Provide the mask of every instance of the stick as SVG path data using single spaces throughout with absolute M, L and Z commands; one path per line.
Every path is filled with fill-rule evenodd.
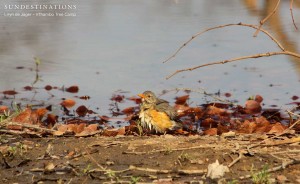
M 173 58 L 175 58 L 178 53 L 187 45 L 193 40 L 197 37 L 209 31 L 216 29 L 224 28 L 225 27 L 236 26 L 240 26 L 249 27 L 257 30 L 258 29 L 259 29 L 257 26 L 249 24 L 245 24 L 240 22 L 241 23 L 233 24 L 227 24 L 214 27 L 209 28 L 203 31 L 199 32 L 194 35 L 180 47 L 168 58 L 164 61 L 162 62 L 165 63 L 172 59 Z M 271 40 L 275 42 L 280 49 L 280 50 L 284 51 L 285 50 L 284 48 L 277 39 L 270 34 L 270 33 L 263 29 L 260 29 L 260 32 L 261 31 L 267 35 Z
M 298 29 L 298 28 L 296 24 L 295 23 L 294 17 L 293 14 L 293 0 L 291 0 L 290 3 L 290 11 L 293 23 L 294 26 L 297 31 Z
M 253 36 L 256 37 L 261 29 L 262 25 L 273 15 L 275 14 L 276 10 L 277 10 L 280 3 L 280 0 L 278 0 L 278 1 L 275 7 L 271 13 L 269 15 L 259 22 L 260 24 L 258 28 L 254 34 Z
M 293 56 L 299 58 L 300 58 L 300 55 L 296 53 L 288 51 L 281 51 L 277 52 L 271 52 L 263 53 L 252 55 L 245 56 L 234 58 L 228 60 L 224 60 L 210 63 L 208 63 L 196 66 L 195 67 L 178 70 L 173 73 L 165 78 L 168 79 L 179 73 L 187 71 L 191 71 L 200 68 L 212 65 L 223 64 L 236 61 L 248 59 L 252 58 L 267 57 L 275 55 L 288 55 Z
M 42 131 L 49 132 L 51 133 L 54 132 L 56 131 L 51 129 L 45 128 L 43 128 L 35 125 L 25 124 L 20 123 L 16 122 L 5 122 L 7 123 L 0 125 L 3 126 L 10 126 L 8 125 L 15 126 L 20 126 L 24 128 L 29 128 Z
M 170 151 L 168 152 L 177 151 L 189 150 L 193 149 L 206 148 L 213 148 L 217 146 L 207 145 L 205 146 L 201 145 L 199 146 L 197 146 L 185 148 L 179 148 L 170 150 L 166 149 L 157 150 L 142 152 L 127 152 L 125 151 L 121 153 L 126 154 L 132 154 L 139 155 L 144 154 L 155 153 L 166 152 Z
M 239 154 L 238 158 L 237 158 L 231 162 L 228 166 L 229 169 L 231 167 L 240 160 L 243 156 L 242 152 L 240 150 Z
M 287 166 L 295 164 L 299 164 L 300 162 L 300 160 L 291 160 L 287 162 L 283 162 L 282 165 L 275 167 L 272 168 L 267 170 L 267 172 L 273 172 L 281 170 L 286 168 Z M 248 175 L 240 177 L 240 179 L 246 179 L 252 177 L 252 175 Z

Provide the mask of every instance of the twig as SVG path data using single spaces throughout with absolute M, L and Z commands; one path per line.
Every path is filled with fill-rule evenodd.
M 275 141 L 272 142 L 264 145 L 268 146 L 273 146 L 285 144 L 289 144 L 293 143 L 300 142 L 300 135 L 299 137 L 295 137 L 290 139 L 285 140 Z
M 293 23 L 294 26 L 297 31 L 298 29 L 298 28 L 296 24 L 295 23 L 294 17 L 293 14 L 293 0 L 291 0 L 290 3 L 290 11 Z
M 278 171 L 284 169 L 288 166 L 290 165 L 299 164 L 300 162 L 300 160 L 289 160 L 291 161 L 283 162 L 282 165 L 275 167 L 272 168 L 267 170 L 267 172 L 273 172 Z M 252 175 L 248 175 L 240 177 L 240 179 L 246 179 L 252 177 Z
M 173 173 L 185 175 L 203 174 L 207 172 L 207 170 L 206 169 L 200 170 L 180 170 L 172 169 L 174 170 L 160 169 L 156 169 L 148 168 L 138 167 L 131 165 L 126 169 L 117 171 L 112 171 L 116 173 L 121 173 L 129 171 L 140 171 L 153 173 L 160 174 L 169 174 Z M 89 173 L 94 172 L 104 172 L 107 170 L 99 169 L 92 169 L 94 170 L 90 170 Z
M 277 10 L 280 3 L 280 0 L 278 0 L 278 1 L 275 7 L 271 13 L 269 15 L 259 22 L 260 23 L 259 27 L 256 31 L 253 36 L 256 37 L 261 29 L 262 25 L 274 14 L 275 14 L 276 10 Z
M 178 70 L 173 73 L 165 78 L 168 79 L 179 73 L 187 71 L 191 71 L 200 68 L 212 65 L 223 64 L 236 61 L 248 59 L 252 58 L 267 57 L 275 55 L 288 55 L 293 56 L 299 58 L 300 58 L 300 55 L 296 53 L 288 51 L 281 51 L 277 52 L 270 52 L 257 54 L 253 55 L 245 56 L 234 58 L 228 60 L 224 60 L 210 63 L 208 63 L 196 66 L 195 67 Z
M 216 29 L 225 28 L 223 27 L 237 26 L 241 26 L 248 27 L 258 30 L 256 29 L 260 29 L 257 26 L 249 24 L 245 24 L 240 22 L 241 23 L 231 24 L 227 24 L 214 27 L 209 28 L 203 31 L 199 32 L 194 35 L 180 47 L 168 58 L 164 61 L 162 62 L 165 63 L 167 62 L 176 56 L 181 50 L 193 40 L 197 37 L 209 31 Z M 261 29 L 259 30 L 266 34 L 269 38 L 275 42 L 279 48 L 283 51 L 285 50 L 284 48 L 277 39 L 270 34 L 270 33 L 263 29 Z
M 189 150 L 203 148 L 213 148 L 217 146 L 211 145 L 206 145 L 204 146 L 202 145 L 198 146 L 191 147 L 185 148 L 170 149 L 172 150 L 165 149 L 157 150 L 142 152 L 129 152 L 125 151 L 121 153 L 126 154 L 133 154 L 137 155 L 148 154 L 154 153 L 167 152 L 178 151 Z
M 53 133 L 51 132 L 55 132 L 56 131 L 51 129 L 45 128 L 43 128 L 35 125 L 25 124 L 20 123 L 16 122 L 7 122 L 3 124 L 0 125 L 3 126 L 20 126 L 24 128 L 29 128 L 42 131 Z
M 238 158 L 237 158 L 231 162 L 228 166 L 229 169 L 231 167 L 236 163 L 243 157 L 243 154 L 240 150 L 239 154 Z

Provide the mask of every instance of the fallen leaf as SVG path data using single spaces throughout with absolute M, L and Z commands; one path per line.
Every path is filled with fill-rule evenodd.
M 47 85 L 43 88 L 48 91 L 52 90 L 52 86 L 48 85 Z
M 218 129 L 216 128 L 212 128 L 208 129 L 203 132 L 205 134 L 203 135 L 208 135 L 213 136 L 217 135 Z
M 271 130 L 267 133 L 272 134 L 279 134 L 283 132 L 285 132 L 283 131 L 287 128 L 285 126 L 278 122 L 274 124 L 273 123 Z
M 262 108 L 259 102 L 258 102 L 254 100 L 247 100 L 245 104 L 245 112 L 248 114 L 255 114 L 261 112 Z
M 259 103 L 261 103 L 263 101 L 263 97 L 259 95 L 256 95 L 254 99 L 256 101 Z
M 0 113 L 7 112 L 9 108 L 6 106 L 0 106 Z
M 135 110 L 135 108 L 133 107 L 129 107 L 124 109 L 123 108 L 122 112 L 127 115 L 129 115 L 134 114 Z
M 36 110 L 37 115 L 40 120 L 41 120 L 48 111 L 46 108 L 40 108 Z
M 63 100 L 60 104 L 65 107 L 68 108 L 74 107 L 73 106 L 77 103 L 73 100 L 71 99 L 67 99 Z
M 4 95 L 15 95 L 19 93 L 14 90 L 7 90 L 2 92 Z
M 27 91 L 30 91 L 34 88 L 30 86 L 26 86 L 23 88 Z
M 185 95 L 183 96 L 177 97 L 176 96 L 175 101 L 176 99 L 175 104 L 182 105 L 186 105 L 187 100 L 189 99 L 189 95 Z
M 76 113 L 81 117 L 87 116 L 86 115 L 88 111 L 89 110 L 85 107 L 87 106 L 82 105 L 80 106 L 76 109 Z
M 133 101 L 137 104 L 140 104 L 141 102 L 141 98 L 139 97 L 131 97 L 126 99 Z
M 229 172 L 229 168 L 228 167 L 221 164 L 220 165 L 218 160 L 215 161 L 217 162 L 208 165 L 207 176 L 208 177 L 212 179 L 217 179 L 221 178 L 226 174 L 224 173 Z
M 299 97 L 294 95 L 294 97 L 293 95 L 291 99 L 294 100 L 294 101 L 299 99 Z
M 125 95 L 112 95 L 114 96 L 110 99 L 113 101 L 119 102 L 119 103 L 123 101 L 125 97 L 123 96 Z
M 44 165 L 46 166 L 44 168 L 45 172 L 50 172 L 54 171 L 55 165 L 51 162 L 48 163 Z
M 71 87 L 66 88 L 66 91 L 70 93 L 77 93 L 79 91 L 79 87 L 75 85 L 73 86 L 69 86 Z
M 86 95 L 84 96 L 80 96 L 79 98 L 83 100 L 89 100 L 90 98 L 91 97 Z

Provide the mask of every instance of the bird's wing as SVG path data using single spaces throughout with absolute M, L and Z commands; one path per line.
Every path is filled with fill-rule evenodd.
M 156 104 L 155 109 L 160 112 L 164 112 L 169 116 L 171 120 L 175 120 L 177 117 L 177 113 L 175 109 L 171 106 L 170 106 L 168 101 L 162 99 L 158 99 Z

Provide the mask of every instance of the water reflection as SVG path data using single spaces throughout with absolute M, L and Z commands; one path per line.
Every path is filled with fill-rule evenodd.
M 278 103 L 280 106 L 290 101 L 290 97 L 299 93 L 299 87 L 300 62 L 294 58 L 289 58 L 285 56 L 266 58 L 259 60 L 206 68 L 177 76 L 166 81 L 165 76 L 178 69 L 194 66 L 198 64 L 277 49 L 269 39 L 261 34 L 253 40 L 253 30 L 234 28 L 215 31 L 204 35 L 190 45 L 173 61 L 167 64 L 160 63 L 195 33 L 206 28 L 222 24 L 242 22 L 256 24 L 270 12 L 274 6 L 275 1 L 246 1 L 232 0 L 228 1 L 218 0 L 201 1 L 195 0 L 113 0 L 63 1 L 77 4 L 76 17 L 6 17 L 2 16 L 5 11 L 2 6 L 6 3 L 24 3 L 24 1 L 17 1 L 5 0 L 0 3 L 1 8 L 0 51 L 0 91 L 11 89 L 19 89 L 32 83 L 35 77 L 35 73 L 28 69 L 34 67 L 34 56 L 40 57 L 42 61 L 40 72 L 43 81 L 36 84 L 41 88 L 48 84 L 58 86 L 69 86 L 75 84 L 80 86 L 81 95 L 88 95 L 92 97 L 89 105 L 99 107 L 105 113 L 111 96 L 113 92 L 118 90 L 129 91 L 128 97 L 149 89 L 158 93 L 165 89 L 180 87 L 193 88 L 203 88 L 214 93 L 219 90 L 233 93 L 233 98 L 242 101 L 251 95 L 258 93 L 269 98 L 265 103 L 270 104 Z M 263 27 L 273 32 L 288 50 L 299 52 L 299 31 L 295 33 L 289 14 L 288 2 L 283 1 L 279 12 Z M 294 11 L 296 20 L 299 27 L 299 2 L 294 1 Z M 203 103 L 202 96 L 195 93 L 192 100 L 197 104 Z M 47 95 L 41 93 L 36 95 L 36 99 L 49 99 Z M 25 70 L 15 70 L 16 66 L 26 66 Z M 171 101 L 175 94 L 163 97 Z M 277 84 L 274 88 L 267 87 L 271 84 Z M 46 1 L 54 4 L 62 1 Z M 293 62 L 292 67 L 288 61 Z M 254 70 L 247 70 L 254 67 Z
M 292 18 L 288 11 L 287 2 L 282 2 L 277 11 L 268 21 L 266 24 L 268 24 L 268 29 L 275 33 L 276 37 L 286 49 L 292 52 L 300 52 L 298 47 L 299 43 L 297 39 L 288 35 L 296 29 L 290 25 L 292 25 Z M 260 9 L 259 2 L 258 0 L 253 1 L 245 0 L 244 3 L 247 8 L 254 16 L 258 16 L 260 20 L 264 19 L 266 16 L 273 12 L 275 6 L 276 8 L 277 1 L 269 0 L 261 1 L 263 4 Z M 300 59 L 293 57 L 289 56 L 290 62 L 291 60 L 299 76 L 300 74 Z M 293 6 L 293 13 L 297 15 L 300 8 L 300 1 L 294 1 Z M 296 17 L 296 24 L 299 23 L 299 19 L 297 22 L 297 16 L 293 15 Z M 297 33 L 299 36 L 299 31 Z M 282 9 L 285 8 L 285 10 Z

